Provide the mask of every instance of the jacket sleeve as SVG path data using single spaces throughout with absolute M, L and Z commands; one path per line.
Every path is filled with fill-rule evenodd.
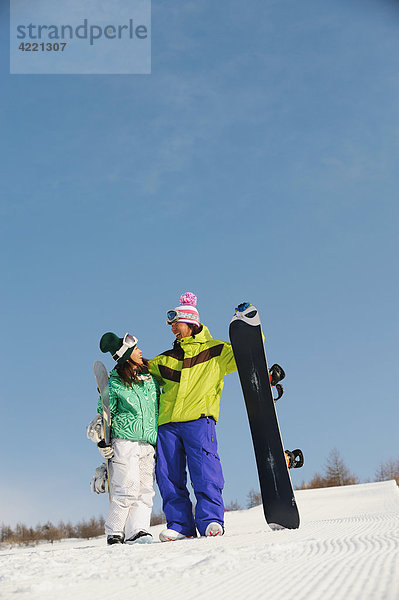
M 237 368 L 236 362 L 235 360 L 231 343 L 224 342 L 224 347 L 221 355 L 222 363 L 224 371 L 224 375 L 234 372 Z M 265 337 L 262 331 L 263 342 L 265 341 Z
M 159 387 L 165 386 L 165 382 L 160 373 L 159 366 L 160 358 L 161 357 L 157 356 L 156 357 L 150 360 L 149 363 L 149 371 L 156 381 Z
M 155 413 L 156 423 L 158 422 L 159 412 L 159 408 L 160 392 L 160 388 L 156 379 L 153 376 L 153 381 L 155 386 L 157 397 L 157 399 L 155 407 Z
M 224 342 L 224 346 L 221 355 L 222 367 L 223 375 L 226 375 L 235 371 L 237 368 L 231 344 L 227 342 Z

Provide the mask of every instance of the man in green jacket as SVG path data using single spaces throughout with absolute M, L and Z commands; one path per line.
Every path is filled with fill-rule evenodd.
M 195 295 L 189 292 L 181 295 L 179 307 L 167 313 L 167 322 L 176 338 L 173 348 L 160 354 L 150 361 L 150 372 L 157 380 L 162 389 L 160 400 L 156 466 L 156 477 L 163 500 L 163 509 L 167 519 L 167 529 L 160 534 L 161 542 L 197 536 L 196 528 L 201 535 L 210 536 L 222 535 L 224 531 L 224 506 L 222 496 L 224 482 L 221 464 L 217 449 L 217 442 L 215 426 L 219 415 L 219 406 L 225 375 L 237 369 L 230 343 L 213 339 L 207 327 L 200 322 Z M 197 503 L 194 517 L 187 487 L 187 464 Z

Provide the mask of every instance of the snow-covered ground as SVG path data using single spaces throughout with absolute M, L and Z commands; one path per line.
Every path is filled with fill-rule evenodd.
M 54 600 L 98 599 L 127 600 L 222 598 L 231 599 L 315 600 L 342 599 L 399 600 L 399 490 L 394 481 L 325 489 L 300 491 L 296 495 L 301 515 L 300 530 L 272 532 L 265 523 L 261 507 L 226 514 L 226 533 L 222 538 L 188 540 L 161 544 L 106 547 L 104 538 L 86 541 L 72 540 L 30 548 L 1 548 L 0 553 L 0 597 L 5 599 Z M 163 526 L 151 528 L 155 539 Z

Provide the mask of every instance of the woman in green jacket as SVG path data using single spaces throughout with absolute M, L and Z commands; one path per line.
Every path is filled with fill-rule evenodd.
M 141 350 L 137 346 L 138 339 L 128 334 L 121 338 L 110 332 L 103 335 L 100 342 L 101 352 L 110 352 L 117 365 L 110 373 L 109 386 L 111 421 L 111 446 L 98 447 L 103 457 L 109 460 L 109 473 L 111 496 L 111 502 L 105 526 L 108 544 L 125 543 L 152 543 L 152 535 L 148 532 L 154 494 L 154 458 L 157 433 L 159 390 L 157 382 L 149 373 L 147 360 L 143 359 Z M 94 441 L 99 442 L 95 435 L 96 424 L 94 420 L 88 430 L 88 435 Z M 102 413 L 101 398 L 98 405 L 98 413 Z

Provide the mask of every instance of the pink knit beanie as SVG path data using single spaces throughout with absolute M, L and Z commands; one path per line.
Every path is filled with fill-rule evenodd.
M 178 318 L 178 322 L 184 322 L 199 325 L 200 323 L 200 319 L 198 311 L 196 308 L 197 298 L 192 292 L 187 292 L 182 294 L 180 298 L 180 305 L 175 308 L 175 310 L 185 314 Z

